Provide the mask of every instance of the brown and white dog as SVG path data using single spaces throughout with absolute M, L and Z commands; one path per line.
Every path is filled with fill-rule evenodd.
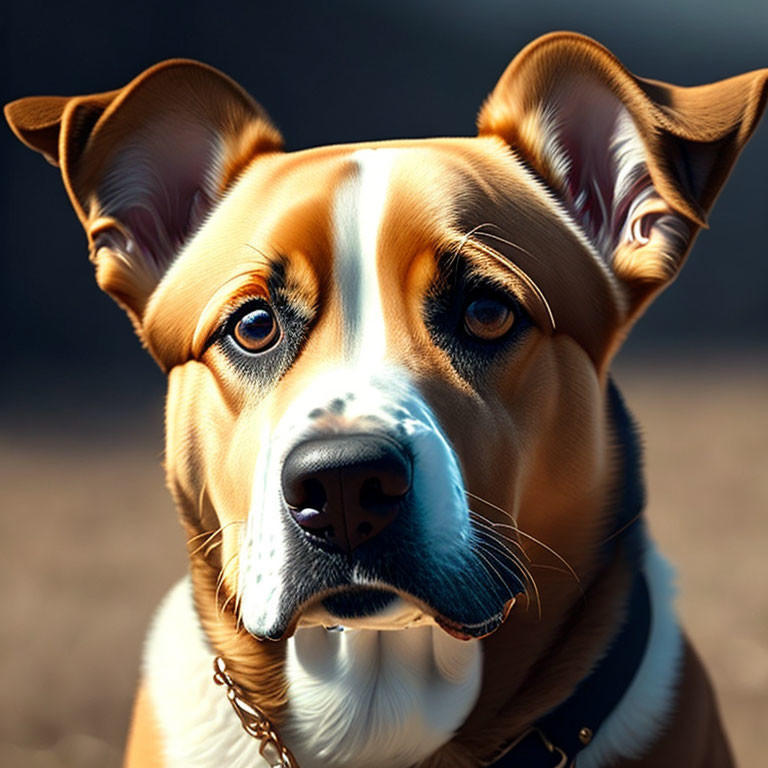
M 117 91 L 88 96 L 27 98 L 8 105 L 5 113 L 18 138 L 60 166 L 68 193 L 87 234 L 99 285 L 127 311 L 144 345 L 168 375 L 166 475 L 190 543 L 190 573 L 166 596 L 151 630 L 126 758 L 128 766 L 258 766 L 261 742 L 247 733 L 212 675 L 213 657 L 221 656 L 242 698 L 261 709 L 302 768 L 523 765 L 723 767 L 733 765 L 707 677 L 674 618 L 670 570 L 645 535 L 639 452 L 630 418 L 608 375 L 611 361 L 627 331 L 655 294 L 673 279 L 767 100 L 768 69 L 688 89 L 634 77 L 604 47 L 575 33 L 556 33 L 536 40 L 514 59 L 480 111 L 478 137 L 376 142 L 287 153 L 263 109 L 226 76 L 203 64 L 181 60 L 162 62 Z

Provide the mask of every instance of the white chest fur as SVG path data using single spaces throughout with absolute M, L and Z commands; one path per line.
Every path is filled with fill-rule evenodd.
M 289 642 L 287 673 L 289 681 L 289 718 L 282 734 L 303 768 L 339 768 L 364 765 L 370 768 L 404 768 L 436 751 L 466 719 L 479 694 L 482 664 L 480 643 L 457 641 L 433 626 L 391 631 L 355 630 L 331 634 L 320 628 L 302 629 Z M 244 733 L 222 690 L 212 682 L 212 653 L 201 628 L 192 603 L 190 581 L 185 578 L 169 592 L 158 612 L 148 638 L 145 659 L 145 676 L 164 743 L 168 768 L 255 768 L 265 764 L 258 752 L 258 742 Z
M 362 766 L 369 768 L 405 768 L 425 758 L 446 742 L 467 717 L 479 694 L 482 662 L 480 643 L 455 640 L 434 625 L 391 631 L 357 629 L 331 633 L 321 628 L 301 629 L 289 642 L 287 666 L 290 705 L 286 736 L 303 768 Z

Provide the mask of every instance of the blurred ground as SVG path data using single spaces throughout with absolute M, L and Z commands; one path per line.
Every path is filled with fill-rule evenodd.
M 10 768 L 92 768 L 118 765 L 139 663 L 142 638 L 155 604 L 184 567 L 184 542 L 161 477 L 162 408 L 159 402 L 119 419 L 120 405 L 107 411 L 79 406 L 73 411 L 51 410 L 42 401 L 35 410 L 10 411 L 6 402 L 0 415 L 0 570 L 2 620 L 0 644 L 0 765 Z M 621 367 L 616 377 L 646 436 L 651 526 L 665 553 L 677 564 L 680 576 L 682 616 L 715 681 L 726 722 L 741 766 L 764 764 L 763 736 L 768 719 L 768 472 L 768 365 L 752 362 L 722 361 L 683 366 L 660 361 Z

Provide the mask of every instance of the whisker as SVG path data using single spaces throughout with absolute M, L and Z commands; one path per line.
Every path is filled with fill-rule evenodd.
M 567 570 L 577 583 L 577 584 L 581 585 L 581 579 L 567 560 L 551 547 L 530 534 L 514 526 L 514 530 L 520 535 L 523 536 L 547 551 L 563 564 Z M 495 523 L 496 526 L 506 528 L 511 528 L 513 527 L 500 523 Z
M 238 583 L 235 590 L 235 596 L 234 611 L 236 619 L 235 626 L 235 631 L 236 635 L 240 631 L 242 615 L 242 601 L 243 593 L 241 586 L 240 579 L 238 579 Z M 241 528 L 239 535 L 239 540 L 237 550 L 239 553 L 242 548 L 243 533 Z
M 511 271 L 533 292 L 545 311 L 553 333 L 556 331 L 556 323 L 551 306 L 543 292 L 532 278 L 517 264 L 487 245 L 474 239 L 471 243 L 486 255 L 498 262 Z M 486 232 L 477 232 L 477 237 L 486 237 L 501 241 L 535 259 L 536 258 L 525 249 L 512 242 Z
M 235 595 L 233 592 L 225 601 L 221 608 L 221 612 L 223 613 L 227 610 L 226 609 L 230 602 L 234 599 Z
M 468 490 L 465 490 L 465 494 L 478 501 L 486 505 L 495 510 L 500 512 L 509 518 L 513 522 L 515 522 L 514 518 L 509 512 L 497 505 L 480 496 L 473 493 Z
M 531 568 L 535 568 L 547 570 L 554 572 L 563 574 L 568 576 L 572 575 L 566 570 L 553 565 L 538 563 L 531 563 Z
M 464 234 L 458 244 L 457 251 L 457 255 L 460 254 L 466 244 L 473 235 L 477 232 L 485 227 L 494 226 L 492 222 L 486 222 L 478 225 L 474 227 Z
M 540 593 L 535 579 L 532 574 L 523 564 L 518 561 L 517 564 L 522 572 L 523 580 L 523 592 L 528 597 L 529 603 L 532 595 L 537 605 L 541 605 Z M 488 544 L 488 543 L 478 545 L 479 549 L 489 556 L 494 556 L 497 562 L 502 561 L 508 555 L 503 550 Z M 519 580 L 520 575 L 508 566 L 504 567 Z
M 214 542 L 208 546 L 204 554 L 204 557 L 208 557 L 212 551 L 223 544 L 223 540 L 219 539 L 219 540 Z
M 609 536 L 599 543 L 600 546 L 610 541 L 615 538 L 621 534 L 634 524 L 640 520 L 643 514 L 644 513 L 640 512 L 631 519 L 617 530 Z
M 221 614 L 222 610 L 219 606 L 219 598 L 220 590 L 224 582 L 227 570 L 232 563 L 239 559 L 239 552 L 236 551 L 227 561 L 227 562 L 222 569 L 217 580 L 217 584 L 215 594 L 215 602 L 217 607 L 217 611 Z
M 528 553 L 517 539 L 499 532 L 495 528 L 498 524 L 493 522 L 481 514 L 471 509 L 469 509 L 473 522 L 479 527 L 490 532 L 495 536 L 508 542 L 516 546 L 529 563 L 531 559 Z
M 489 226 L 498 229 L 502 229 L 493 223 L 487 223 L 475 228 L 472 233 L 476 232 L 480 236 L 489 238 L 505 244 L 525 254 L 534 261 L 540 262 L 541 260 L 535 256 L 528 250 L 516 243 L 500 236 L 488 232 L 480 231 L 485 227 Z
M 486 547 L 489 547 L 503 554 L 522 570 L 525 571 L 526 567 L 523 561 L 501 543 L 497 541 L 492 531 L 482 530 L 476 531 L 476 535 L 484 537 L 483 539 L 478 538 L 477 543 Z
M 204 499 L 207 488 L 207 481 L 204 477 L 201 484 L 200 492 L 198 496 L 198 516 L 200 520 L 202 520 L 202 516 Z
M 201 538 L 207 535 L 210 535 L 211 531 L 207 530 L 205 530 L 189 538 L 188 538 L 186 543 L 189 544 L 200 538 Z
M 478 545 L 487 552 L 489 548 L 503 556 L 511 559 L 518 567 L 522 572 L 524 580 L 524 589 L 527 595 L 529 586 L 534 592 L 537 605 L 541 605 L 540 593 L 535 578 L 525 563 L 513 553 L 497 542 L 491 534 L 487 534 L 491 540 L 491 544 L 487 541 L 478 541 Z M 514 574 L 516 577 L 520 574 Z
M 547 570 L 567 576 L 571 576 L 570 571 L 547 564 L 537 563 L 532 563 L 530 567 L 540 569 Z M 586 605 L 586 595 L 581 585 L 582 584 L 577 584 L 579 591 L 579 595 L 583 605 Z
M 220 526 L 215 530 L 211 532 L 206 531 L 191 538 L 187 541 L 187 545 L 204 536 L 207 536 L 207 539 L 193 551 L 188 555 L 191 557 L 195 556 L 199 551 L 206 547 L 215 536 L 221 534 L 225 530 L 233 525 L 245 525 L 245 520 L 235 520 Z
M 538 619 L 541 620 L 542 616 L 542 612 L 540 594 L 538 587 L 531 573 L 527 569 L 523 569 L 526 575 L 526 582 L 533 590 L 537 611 Z M 499 555 L 488 549 L 487 543 L 480 547 L 487 557 L 492 558 L 514 576 L 518 575 L 502 561 Z M 528 600 L 528 607 L 530 607 L 531 594 L 527 588 L 523 588 Z M 505 582 L 503 582 L 510 592 L 511 590 Z M 511 597 L 515 597 L 515 594 L 511 594 Z
M 477 553 L 481 561 L 479 564 L 482 569 L 482 574 L 492 590 L 496 587 L 496 583 L 491 576 L 491 575 L 487 566 L 488 566 L 487 560 L 481 556 L 479 552 L 478 553 Z M 474 579 L 477 583 L 477 588 L 482 589 L 484 588 L 480 583 L 478 579 Z M 497 576 L 501 579 L 501 577 L 497 572 Z M 506 584 L 502 578 L 502 583 Z
M 526 564 L 520 556 L 506 546 L 504 542 L 508 542 L 516 547 L 525 559 L 530 563 L 530 557 L 518 540 L 496 530 L 490 520 L 481 514 L 469 508 L 469 512 L 473 523 L 475 537 L 485 537 L 478 541 L 487 545 L 488 541 L 492 542 L 493 546 L 503 553 L 505 557 L 509 558 L 520 568 L 525 578 L 534 581 L 533 577 Z
M 485 518 L 486 522 L 495 527 L 507 528 L 514 531 L 519 535 L 524 537 L 543 548 L 555 557 L 565 566 L 579 585 L 581 581 L 578 575 L 569 563 L 554 549 L 535 537 L 521 529 L 511 514 L 499 506 L 468 491 L 465 491 L 466 494 L 494 509 L 509 518 L 512 524 L 496 523 Z
M 245 242 L 244 245 L 260 255 L 269 262 L 270 258 L 265 252 L 249 243 Z
M 207 534 L 207 538 L 193 551 L 189 553 L 189 558 L 193 557 L 204 548 L 216 536 L 223 532 L 221 526 L 212 532 L 206 532 L 200 536 Z M 199 538 L 199 536 L 193 538 L 193 540 Z
M 490 552 L 483 552 L 476 548 L 475 552 L 480 559 L 495 573 L 501 583 L 506 589 L 510 599 L 515 597 L 515 593 L 496 568 L 495 568 L 488 558 L 492 556 Z

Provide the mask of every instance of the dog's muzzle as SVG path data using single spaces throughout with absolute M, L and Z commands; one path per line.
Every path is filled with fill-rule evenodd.
M 485 636 L 499 626 L 524 583 L 515 555 L 506 546 L 507 540 L 489 528 L 473 524 L 457 455 L 427 402 L 404 373 L 394 370 L 374 376 L 353 372 L 346 376 L 334 368 L 301 391 L 275 425 L 266 425 L 255 468 L 252 501 L 240 562 L 241 609 L 245 628 L 259 638 L 282 639 L 300 626 L 368 626 L 400 628 L 418 621 L 434 621 L 451 634 L 467 639 Z

